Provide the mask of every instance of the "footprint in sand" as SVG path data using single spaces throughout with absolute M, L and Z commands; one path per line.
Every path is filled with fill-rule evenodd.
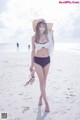
M 55 111 L 50 114 L 58 114 L 58 111 Z
M 66 80 L 65 78 L 64 82 L 68 82 L 67 78 Z
M 4 60 L 3 62 L 10 62 L 8 60 Z
M 3 73 L 0 77 L 1 78 L 5 77 L 5 73 Z
M 11 105 L 12 104 L 8 104 L 9 108 Z M 8 101 L 9 101 L 9 100 L 8 99 Z
M 20 109 L 16 107 L 15 109 Z
M 72 109 L 68 108 L 66 110 L 68 111 Z
M 20 120 L 20 118 L 16 118 L 13 120 Z
M 69 96 L 76 97 L 76 95 L 74 94 L 69 94 L 71 95 Z
M 25 97 L 22 99 L 28 100 L 32 99 L 32 97 Z
M 57 69 L 57 71 L 63 71 L 61 69 Z
M 74 100 L 70 102 L 71 104 L 75 102 Z
M 30 107 L 25 107 L 24 105 L 23 109 L 24 108 L 22 112 L 23 113 L 30 109 Z
M 12 95 L 14 94 L 10 94 L 8 95 Z
M 4 110 L 2 107 L 0 110 Z
M 19 93 L 21 94 L 17 94 L 19 95 L 23 95 L 23 93 Z
M 67 96 L 66 99 L 70 99 L 71 98 Z

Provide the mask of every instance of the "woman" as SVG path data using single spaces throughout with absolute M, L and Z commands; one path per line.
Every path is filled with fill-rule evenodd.
M 39 100 L 39 105 L 42 105 L 42 97 L 45 103 L 45 112 L 49 112 L 50 111 L 48 101 L 47 102 L 45 87 L 46 89 L 46 81 L 50 65 L 50 56 L 49 52 L 50 46 L 50 42 L 48 36 L 48 30 L 51 31 L 49 30 L 50 24 L 52 28 L 52 24 L 45 23 L 47 22 L 43 19 L 38 19 L 40 20 L 36 20 L 36 23 L 34 20 L 33 28 L 35 32 L 35 34 L 36 35 L 32 36 L 32 47 L 31 58 L 31 62 L 30 71 L 33 71 L 33 67 L 34 67 L 39 79 L 40 84 L 40 88 L 41 94 Z M 52 35 L 53 44 L 54 42 L 53 36 Z

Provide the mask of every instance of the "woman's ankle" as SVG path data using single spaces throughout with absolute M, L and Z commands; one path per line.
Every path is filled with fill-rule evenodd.
M 48 105 L 48 101 L 45 101 L 45 105 Z

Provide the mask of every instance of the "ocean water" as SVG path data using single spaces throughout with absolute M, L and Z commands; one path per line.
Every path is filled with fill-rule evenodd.
M 27 51 L 32 49 L 31 47 L 31 43 L 30 45 L 30 49 L 28 47 L 29 44 L 25 43 L 19 43 L 19 47 L 17 47 L 16 43 L 1 43 L 0 46 L 0 52 L 18 52 L 16 51 L 21 52 L 21 51 L 26 52 Z M 54 48 L 55 51 L 67 51 L 80 53 L 80 43 L 55 43 Z
M 0 52 L 11 52 L 24 51 L 24 52 L 28 50 L 28 44 L 26 43 L 19 43 L 19 47 L 18 48 L 16 43 L 3 43 L 1 44 L 0 45 Z

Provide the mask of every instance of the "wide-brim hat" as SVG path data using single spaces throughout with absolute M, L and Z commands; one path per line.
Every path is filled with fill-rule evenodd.
M 48 30 L 52 30 L 53 24 L 54 23 L 47 23 L 46 22 L 44 19 L 37 19 L 33 20 L 32 24 L 34 32 L 36 31 L 36 27 L 39 22 L 44 22 L 44 23 L 48 24 L 47 25 Z

